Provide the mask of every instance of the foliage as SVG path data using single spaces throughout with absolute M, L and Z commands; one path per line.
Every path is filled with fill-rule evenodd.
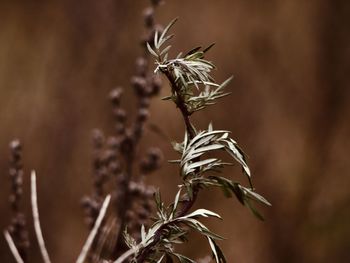
M 214 79 L 210 74 L 215 67 L 213 63 L 204 58 L 205 53 L 211 48 L 213 44 L 203 50 L 199 47 L 194 48 L 183 56 L 181 52 L 175 59 L 168 59 L 168 52 L 172 46 L 161 47 L 175 35 L 167 33 L 178 19 L 174 19 L 162 32 L 155 32 L 153 44 L 147 43 L 147 47 L 150 53 L 155 57 L 156 65 L 155 73 L 160 72 L 167 77 L 171 85 L 171 95 L 163 99 L 172 100 L 179 107 L 184 118 L 186 126 L 184 141 L 180 143 L 173 143 L 174 148 L 182 157 L 178 160 L 171 161 L 179 164 L 182 182 L 176 195 L 173 203 L 167 206 L 163 203 L 159 191 L 154 195 L 157 207 L 157 215 L 154 223 L 147 231 L 143 225 L 141 231 L 142 240 L 138 243 L 125 231 L 125 239 L 130 249 L 127 253 L 133 255 L 132 262 L 173 262 L 174 258 L 181 262 L 196 262 L 175 252 L 175 245 L 186 241 L 189 230 L 195 230 L 207 238 L 213 257 L 217 263 L 226 262 L 225 256 L 215 241 L 223 239 L 222 237 L 208 229 L 199 219 L 205 217 L 222 218 L 217 213 L 202 208 L 191 212 L 190 210 L 200 189 L 213 186 L 221 188 L 225 195 L 229 197 L 234 195 L 240 203 L 248 207 L 260 219 L 264 219 L 252 204 L 253 200 L 269 206 L 271 204 L 254 190 L 251 179 L 251 172 L 247 164 L 245 155 L 234 139 L 229 137 L 230 132 L 223 130 L 214 130 L 211 123 L 207 130 L 197 131 L 189 120 L 189 116 L 195 112 L 215 103 L 220 98 L 230 94 L 223 90 L 232 78 L 228 79 L 221 84 L 216 83 Z M 230 163 L 225 162 L 218 158 L 203 158 L 208 154 L 217 151 L 226 151 L 242 168 L 243 174 L 248 178 L 249 188 L 227 178 L 217 175 L 217 172 Z
M 210 74 L 216 65 L 205 59 L 205 54 L 215 45 L 213 44 L 206 48 L 197 47 L 184 54 L 180 53 L 175 59 L 168 59 L 170 46 L 163 47 L 174 35 L 167 33 L 178 19 L 174 19 L 163 31 L 154 30 L 154 38 L 145 45 L 151 55 L 155 57 L 156 67 L 154 72 L 163 74 L 168 79 L 171 89 L 171 94 L 163 99 L 173 101 L 181 112 L 186 128 L 184 140 L 178 143 L 173 143 L 174 150 L 179 153 L 180 159 L 171 161 L 179 165 L 180 177 L 182 181 L 173 202 L 169 206 L 163 203 L 159 190 L 154 194 L 156 213 L 153 224 L 149 226 L 140 219 L 147 219 L 152 207 L 148 203 L 151 191 L 140 181 L 132 181 L 132 170 L 137 144 L 141 136 L 144 124 L 147 118 L 150 97 L 158 93 L 160 86 L 159 79 L 147 75 L 146 57 L 138 58 L 138 74 L 131 79 L 140 101 L 137 120 L 131 128 L 125 127 L 126 114 L 120 106 L 121 87 L 116 89 L 110 94 L 118 124 L 116 130 L 119 137 L 111 137 L 108 144 L 104 145 L 103 135 L 99 132 L 94 132 L 94 141 L 96 154 L 94 162 L 94 194 L 84 199 L 91 231 L 76 262 L 81 263 L 87 261 L 108 263 L 104 258 L 118 257 L 113 263 L 131 262 L 136 263 L 149 262 L 153 263 L 172 262 L 192 263 L 196 261 L 176 252 L 176 245 L 188 241 L 188 233 L 193 230 L 206 238 L 216 263 L 226 263 L 225 255 L 216 242 L 224 238 L 214 232 L 201 222 L 201 219 L 210 217 L 220 219 L 220 215 L 212 211 L 202 208 L 191 210 L 203 188 L 219 187 L 227 197 L 235 196 L 241 204 L 248 207 L 257 218 L 264 219 L 254 206 L 253 201 L 269 206 L 271 205 L 266 199 L 255 191 L 252 182 L 252 176 L 244 153 L 235 140 L 230 137 L 230 132 L 225 130 L 215 130 L 211 122 L 206 130 L 196 130 L 189 117 L 194 113 L 216 103 L 218 99 L 228 95 L 225 89 L 233 77 L 230 77 L 219 85 Z M 25 222 L 19 208 L 19 203 L 22 193 L 22 172 L 20 145 L 16 141 L 12 145 L 12 167 L 11 171 L 13 194 L 11 206 L 16 219 L 21 225 L 12 225 L 3 233 L 17 262 L 26 262 L 27 236 L 25 229 Z M 103 237 L 103 227 L 108 225 L 105 219 L 107 208 L 111 199 L 111 194 L 104 198 L 104 185 L 108 172 L 116 176 L 118 187 L 114 197 L 118 202 L 117 211 L 114 221 L 120 220 L 118 230 L 113 239 L 117 244 L 112 252 L 105 257 L 101 251 L 105 241 L 100 242 L 99 236 Z M 51 263 L 41 231 L 38 208 L 35 171 L 31 174 L 31 196 L 34 228 L 44 263 Z M 242 167 L 243 175 L 248 179 L 249 187 L 217 174 L 226 166 L 232 164 L 212 155 L 219 151 L 225 152 Z M 158 168 L 161 155 L 157 149 L 152 149 L 140 164 L 140 170 L 144 175 Z M 134 229 L 123 228 L 131 224 L 126 212 L 133 209 L 131 201 L 140 202 L 143 209 L 136 209 L 133 218 L 141 229 L 139 235 L 135 235 Z M 156 26 L 153 22 L 153 8 L 146 11 L 146 21 L 151 33 Z M 120 166 L 117 156 L 124 158 L 124 168 Z M 157 6 L 161 1 L 152 1 L 153 7 Z M 105 147 L 107 152 L 102 154 Z M 124 241 L 121 246 L 119 240 Z

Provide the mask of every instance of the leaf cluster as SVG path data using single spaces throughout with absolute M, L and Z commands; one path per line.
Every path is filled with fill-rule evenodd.
M 161 199 L 159 193 L 156 193 L 156 201 L 158 210 L 157 217 L 155 222 L 147 232 L 142 225 L 141 232 L 142 241 L 138 244 L 125 231 L 125 239 L 129 247 L 135 251 L 135 257 L 137 256 L 138 252 L 150 245 L 156 238 L 156 234 L 161 233 L 162 237 L 157 244 L 152 247 L 152 255 L 148 258 L 149 262 L 161 262 L 166 259 L 166 262 L 173 262 L 173 258 L 179 260 L 179 262 L 189 263 L 195 263 L 195 261 L 185 256 L 175 252 L 174 245 L 188 241 L 187 240 L 187 234 L 190 229 L 195 230 L 207 238 L 210 247 L 217 262 L 227 262 L 221 250 L 217 245 L 215 240 L 221 240 L 224 238 L 209 230 L 209 228 L 199 221 L 198 218 L 203 217 L 212 217 L 221 219 L 220 215 L 206 209 L 198 209 L 184 216 L 176 216 L 181 197 L 182 185 L 177 193 L 173 204 L 165 208 L 164 204 Z
M 154 48 L 147 42 L 147 47 L 150 53 L 155 57 L 157 66 L 155 72 L 169 73 L 174 77 L 176 85 L 180 87 L 181 96 L 185 99 L 185 104 L 187 111 L 191 114 L 196 111 L 203 109 L 207 106 L 215 104 L 217 99 L 224 97 L 230 94 L 229 92 L 225 92 L 224 89 L 232 79 L 232 77 L 220 84 L 216 83 L 214 79 L 211 75 L 211 71 L 216 68 L 213 63 L 205 59 L 205 53 L 211 49 L 215 44 L 212 44 L 201 51 L 202 47 L 197 47 L 191 50 L 184 55 L 180 52 L 175 59 L 168 60 L 168 52 L 171 48 L 171 44 L 162 49 L 163 45 L 175 35 L 167 35 L 169 30 L 175 23 L 178 19 L 174 19 L 164 30 L 160 36 L 157 31 L 155 34 L 154 41 Z M 178 94 L 173 91 L 171 95 L 163 98 L 165 100 L 171 100 L 176 101 Z
M 217 150 L 223 150 L 236 160 L 241 166 L 244 174 L 247 176 L 250 183 L 251 173 L 247 164 L 245 155 L 236 142 L 236 141 L 229 137 L 230 132 L 223 130 L 213 130 L 211 123 L 207 130 L 199 132 L 193 139 L 189 141 L 189 137 L 186 132 L 183 143 L 174 145 L 175 149 L 182 154 L 181 160 L 175 160 L 181 164 L 181 175 L 184 179 L 190 175 L 197 177 L 202 175 L 206 172 L 216 170 L 223 167 L 225 165 L 230 165 L 217 158 L 210 158 L 196 161 L 205 154 Z
M 224 239 L 220 236 L 208 229 L 200 220 L 201 218 L 212 217 L 221 219 L 220 215 L 206 209 L 200 208 L 190 213 L 190 209 L 193 204 L 200 189 L 211 187 L 219 187 L 227 197 L 235 196 L 240 203 L 248 207 L 260 219 L 264 219 L 253 205 L 254 201 L 268 206 L 272 205 L 265 198 L 256 192 L 252 184 L 251 173 L 244 153 L 235 141 L 230 136 L 230 132 L 225 130 L 214 130 L 211 124 L 206 130 L 197 131 L 189 121 L 189 115 L 195 112 L 215 103 L 217 99 L 229 94 L 223 91 L 232 78 L 225 81 L 221 84 L 216 83 L 210 73 L 216 66 L 204 58 L 205 54 L 213 45 L 201 50 L 201 47 L 196 47 L 184 55 L 180 54 L 174 59 L 168 59 L 168 52 L 172 46 L 162 47 L 174 35 L 168 35 L 168 31 L 176 21 L 175 18 L 164 30 L 161 34 L 155 33 L 153 46 L 147 44 L 148 51 L 155 57 L 157 66 L 154 72 L 160 72 L 166 75 L 172 86 L 171 90 L 172 94 L 164 99 L 173 100 L 180 109 L 184 117 L 187 129 L 183 142 L 173 144 L 174 149 L 180 154 L 180 158 L 171 162 L 179 163 L 182 182 L 173 202 L 167 206 L 163 203 L 159 191 L 154 195 L 158 213 L 154 219 L 154 223 L 147 231 L 143 225 L 141 231 L 141 242 L 137 243 L 125 231 L 125 238 L 133 256 L 133 262 L 142 262 L 138 259 L 156 263 L 165 262 L 173 262 L 176 258 L 179 262 L 192 263 L 196 261 L 175 252 L 175 244 L 187 242 L 187 235 L 190 230 L 194 230 L 206 238 L 216 263 L 226 262 L 225 256 L 215 241 Z M 233 164 L 211 156 L 218 151 L 224 151 L 239 164 L 249 183 L 249 188 L 217 174 L 224 166 Z

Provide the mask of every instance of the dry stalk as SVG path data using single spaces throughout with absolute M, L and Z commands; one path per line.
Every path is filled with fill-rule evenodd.
M 106 213 L 109 203 L 110 203 L 111 195 L 108 195 L 105 199 L 101 208 L 98 216 L 93 228 L 90 233 L 86 241 L 78 258 L 76 262 L 77 263 L 83 263 L 86 257 L 91 246 L 101 224 Z
M 7 230 L 5 230 L 4 233 L 5 238 L 9 246 L 10 250 L 12 253 L 17 263 L 24 263 L 24 262 L 19 253 L 18 249 L 17 249 L 11 236 Z
M 51 263 L 51 261 L 45 245 L 40 224 L 39 213 L 38 209 L 37 196 L 36 179 L 36 175 L 35 171 L 31 171 L 31 197 L 32 211 L 34 223 L 34 227 L 39 246 L 41 254 L 42 254 L 43 260 L 46 263 Z

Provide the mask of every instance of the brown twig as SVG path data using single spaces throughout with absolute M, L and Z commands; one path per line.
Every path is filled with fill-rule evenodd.
M 140 226 L 139 218 L 130 218 L 127 212 L 130 208 L 134 198 L 130 189 L 130 184 L 132 183 L 133 173 L 133 167 L 135 163 L 135 152 L 143 132 L 144 126 L 149 116 L 150 99 L 154 96 L 158 94 L 161 87 L 161 81 L 159 77 L 154 77 L 152 73 L 149 72 L 148 65 L 148 54 L 146 44 L 150 39 L 153 39 L 155 31 L 161 28 L 161 26 L 154 23 L 154 14 L 155 8 L 159 6 L 163 2 L 161 1 L 151 0 L 152 6 L 145 9 L 144 12 L 144 21 L 147 32 L 141 43 L 144 49 L 144 54 L 136 59 L 136 74 L 131 78 L 131 82 L 138 100 L 138 105 L 137 116 L 133 124 L 129 129 L 126 129 L 120 145 L 120 153 L 124 160 L 124 164 L 125 166 L 122 179 L 117 187 L 117 200 L 118 205 L 117 210 L 117 215 L 120 222 L 117 246 L 114 255 L 118 256 L 124 252 L 126 248 L 124 243 L 123 232 L 127 221 L 137 221 Z M 158 163 L 152 166 L 152 170 L 160 166 Z
M 134 226 L 132 229 L 138 230 L 142 223 L 146 225 L 145 219 L 151 214 L 152 208 L 149 201 L 153 198 L 150 192 L 150 188 L 143 183 L 144 175 L 151 173 L 160 166 L 161 156 L 160 150 L 156 149 L 151 149 L 143 159 L 139 163 L 136 159 L 137 147 L 142 136 L 145 124 L 149 116 L 150 99 L 154 96 L 158 94 L 162 84 L 161 79 L 149 71 L 148 62 L 148 55 L 146 43 L 153 39 L 156 31 L 162 30 L 161 26 L 155 23 L 154 15 L 155 9 L 164 1 L 158 0 L 150 0 L 151 5 L 144 10 L 144 22 L 146 30 L 145 34 L 140 41 L 145 51 L 136 60 L 136 69 L 134 74 L 131 79 L 131 84 L 134 90 L 137 101 L 137 112 L 135 120 L 129 125 L 126 111 L 121 106 L 121 99 L 123 91 L 123 87 L 118 87 L 112 90 L 109 96 L 112 106 L 112 110 L 115 121 L 115 134 L 105 141 L 102 132 L 96 130 L 93 137 L 94 147 L 93 178 L 93 193 L 83 199 L 83 204 L 86 214 L 86 219 L 91 229 L 96 220 L 103 198 L 103 186 L 108 178 L 115 178 L 116 183 L 114 194 L 114 201 L 115 213 L 117 220 L 114 228 L 117 236 L 117 241 L 115 247 L 111 253 L 113 257 L 117 257 L 127 249 L 123 237 L 123 231 L 127 224 Z M 90 256 L 89 260 L 93 261 L 96 253 L 95 248 L 101 244 L 93 244 L 90 250 Z M 140 176 L 136 177 L 136 169 L 135 165 L 138 165 Z M 136 205 L 141 211 L 133 211 Z M 95 238 L 95 242 L 99 243 L 99 238 Z M 140 202 L 140 206 L 135 203 Z

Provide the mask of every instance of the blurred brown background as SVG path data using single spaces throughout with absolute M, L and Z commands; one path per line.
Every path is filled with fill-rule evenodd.
M 232 135 L 248 154 L 257 190 L 272 202 L 273 208 L 263 209 L 267 222 L 260 222 L 234 200 L 225 200 L 220 191 L 208 191 L 200 196 L 200 205 L 222 214 L 224 222 L 210 221 L 209 226 L 228 239 L 221 243 L 229 262 L 350 262 L 350 239 L 349 150 L 350 146 L 349 61 L 349 1 L 317 0 L 260 1 L 256 0 L 177 0 L 169 0 L 157 13 L 158 21 L 164 24 L 177 16 L 181 17 L 175 28 L 176 37 L 173 41 L 173 54 L 200 44 L 218 43 L 208 56 L 219 66 L 215 75 L 219 82 L 234 73 L 235 78 L 230 87 L 232 94 L 216 106 L 199 113 L 193 118 L 197 126 L 204 129 L 209 121 L 213 121 L 214 127 L 232 130 Z M 48 249 L 54 262 L 71 262 L 76 258 L 87 235 L 79 203 L 80 197 L 91 190 L 91 129 L 99 127 L 108 133 L 113 129 L 107 94 L 116 84 L 125 86 L 124 106 L 134 112 L 134 98 L 129 83 L 136 56 L 141 53 L 138 42 L 142 29 L 142 9 L 149 3 L 145 0 L 131 1 L 126 0 L 80 1 L 59 0 L 53 1 L 4 1 L 0 3 L 0 206 L 0 228 L 5 229 L 10 219 L 8 200 L 9 189 L 8 166 L 8 142 L 15 137 L 21 139 L 24 145 L 26 208 L 30 226 L 29 171 L 34 168 L 38 174 L 38 189 L 42 226 Z M 180 115 L 171 103 L 154 99 L 150 122 L 158 125 L 171 138 L 181 141 L 184 129 Z M 149 178 L 150 183 L 160 187 L 167 201 L 171 201 L 179 181 L 176 168 L 165 162 L 161 170 Z M 169 142 L 147 130 L 140 151 L 153 144 L 161 147 L 167 159 L 175 158 Z M 191 245 L 183 248 L 186 254 L 194 258 L 204 256 L 209 247 L 201 237 L 194 236 Z M 0 262 L 14 262 L 5 241 L 0 238 Z M 225 174 L 245 183 L 237 166 L 226 170 Z M 32 232 L 32 262 L 40 262 L 37 246 Z M 165 82 L 161 96 L 169 92 Z

